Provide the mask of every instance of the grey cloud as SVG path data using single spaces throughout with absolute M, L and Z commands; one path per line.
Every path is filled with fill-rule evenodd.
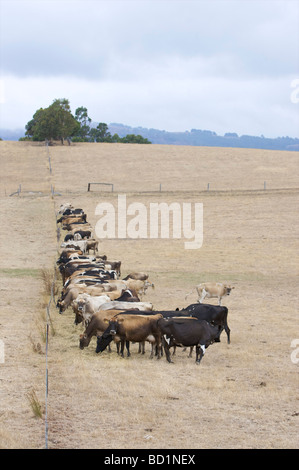
M 93 79 L 107 78 L 118 62 L 128 61 L 131 65 L 130 75 L 139 75 L 139 64 L 150 63 L 152 68 L 160 68 L 161 63 L 180 57 L 186 59 L 210 60 L 230 56 L 235 66 L 231 74 L 268 75 L 295 72 L 298 37 L 293 2 L 259 1 L 179 1 L 78 1 L 57 0 L 39 2 L 3 0 L 1 65 L 4 72 L 22 76 L 39 75 L 71 75 Z M 216 73 L 222 74 L 221 59 Z M 120 76 L 121 69 L 115 73 Z
M 7 90 L 3 107 L 3 116 L 7 121 L 24 123 L 30 119 L 33 112 L 41 106 L 48 106 L 54 98 L 68 97 L 73 110 L 82 105 L 87 107 L 91 118 L 109 123 L 117 121 L 134 126 L 155 127 L 167 130 L 181 130 L 195 128 L 209 128 L 220 133 L 228 131 L 269 135 L 298 135 L 298 107 L 290 102 L 291 80 L 299 77 L 298 62 L 299 31 L 297 26 L 299 2 L 290 0 L 193 0 L 175 1 L 165 0 L 107 0 L 53 0 L 31 1 L 1 0 L 1 68 Z

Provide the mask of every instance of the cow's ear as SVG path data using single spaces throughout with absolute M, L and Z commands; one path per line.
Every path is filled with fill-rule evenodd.
M 109 318 L 104 318 L 104 322 L 107 323 L 109 323 L 110 319 L 109 321 Z

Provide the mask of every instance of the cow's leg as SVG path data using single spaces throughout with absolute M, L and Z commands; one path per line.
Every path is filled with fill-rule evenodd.
M 152 359 L 154 355 L 155 343 L 151 342 L 151 350 L 150 359 Z
M 173 361 L 171 359 L 169 351 L 169 345 L 166 338 L 166 336 L 165 334 L 162 338 L 162 344 L 165 352 L 166 358 L 169 363 L 173 363 Z M 168 341 L 170 341 L 169 339 Z
M 124 357 L 124 349 L 125 341 L 121 339 L 121 343 L 120 352 L 121 357 Z
M 224 328 L 226 332 L 227 336 L 227 343 L 230 344 L 230 328 L 229 328 L 227 323 L 225 323 Z
M 130 355 L 130 345 L 129 341 L 126 341 L 125 343 L 127 351 L 127 357 L 130 357 L 131 353 Z
M 205 352 L 205 346 L 203 345 L 196 345 L 196 364 L 200 364 L 200 362 Z
M 192 357 L 193 347 L 192 345 L 190 348 L 189 356 L 187 357 L 191 358 Z
M 145 354 L 145 342 L 143 341 L 144 342 L 140 342 L 139 345 L 138 353 Z
M 155 338 L 156 340 L 155 347 L 157 358 L 158 359 L 162 358 L 161 357 L 161 348 L 162 350 L 161 337 L 159 336 Z
M 218 305 L 221 306 L 221 303 L 222 297 L 218 297 Z
M 155 355 L 157 356 L 157 359 L 160 359 L 163 354 L 161 341 L 159 345 L 156 345 L 156 351 Z
M 201 303 L 202 303 L 205 298 L 207 294 L 206 290 L 204 289 L 203 289 L 200 297 L 199 291 L 198 294 L 199 294 L 198 297 L 198 302 Z

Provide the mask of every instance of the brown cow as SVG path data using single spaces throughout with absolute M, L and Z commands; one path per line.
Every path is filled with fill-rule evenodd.
M 86 222 L 86 214 L 81 214 L 83 215 L 70 215 L 61 217 L 57 222 L 61 221 L 61 223 L 64 227 L 65 226 L 70 224 L 79 223 L 77 222 L 85 224 Z
M 88 239 L 86 242 L 86 253 L 90 254 L 89 253 L 89 250 L 93 250 L 94 254 L 95 255 L 98 250 L 98 241 L 94 239 Z
M 133 272 L 135 273 L 131 273 L 124 278 L 124 280 L 133 279 L 138 280 L 142 280 L 144 281 L 148 279 L 149 275 L 145 273 L 141 272 Z
M 118 310 L 114 310 L 102 311 L 100 310 L 94 314 L 90 322 L 86 328 L 83 334 L 80 335 L 80 349 L 85 349 L 83 348 L 88 346 L 93 336 L 98 336 L 103 334 L 107 327 L 107 322 L 104 321 L 105 317 L 107 319 L 113 318 L 117 314 L 121 312 Z M 115 342 L 119 342 L 119 338 L 115 337 Z
M 119 337 L 121 341 L 121 356 L 124 357 L 124 349 L 125 341 L 127 344 L 131 341 L 140 343 L 147 341 L 151 343 L 152 347 L 150 358 L 152 358 L 154 353 L 154 346 L 156 346 L 158 359 L 161 357 L 161 333 L 157 323 L 159 319 L 163 318 L 162 314 L 147 315 L 137 314 L 130 314 L 129 311 L 125 314 L 120 314 L 116 315 L 112 318 L 107 316 L 105 320 L 107 322 L 108 326 L 101 337 L 97 341 L 96 353 L 100 352 L 104 350 L 114 337 Z M 131 355 L 127 346 L 128 356 Z
M 92 232 L 92 226 L 88 223 L 79 222 L 75 223 L 63 225 L 62 226 L 62 230 L 67 230 L 68 232 L 72 232 L 74 229 L 79 230 L 91 230 Z

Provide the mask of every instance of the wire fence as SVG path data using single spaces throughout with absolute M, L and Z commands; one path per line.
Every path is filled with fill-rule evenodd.
M 57 278 L 56 273 L 56 267 L 54 262 L 53 276 L 51 284 L 51 288 L 49 301 L 46 307 L 46 349 L 45 356 L 46 354 L 45 373 L 45 448 L 48 449 L 48 434 L 49 430 L 48 419 L 48 407 L 49 385 L 49 367 L 48 362 L 49 342 L 49 338 L 50 326 L 52 322 L 51 318 L 50 309 L 52 304 L 56 305 L 55 304 L 55 287 Z M 57 245 L 60 239 L 60 228 L 58 227 L 56 214 L 55 205 L 54 195 L 61 195 L 60 193 L 56 193 L 51 182 L 50 187 L 50 194 L 53 201 L 53 206 L 54 216 L 56 227 Z M 46 143 L 47 154 L 49 165 L 49 172 L 52 177 L 52 173 L 51 158 L 49 152 L 48 143 Z

